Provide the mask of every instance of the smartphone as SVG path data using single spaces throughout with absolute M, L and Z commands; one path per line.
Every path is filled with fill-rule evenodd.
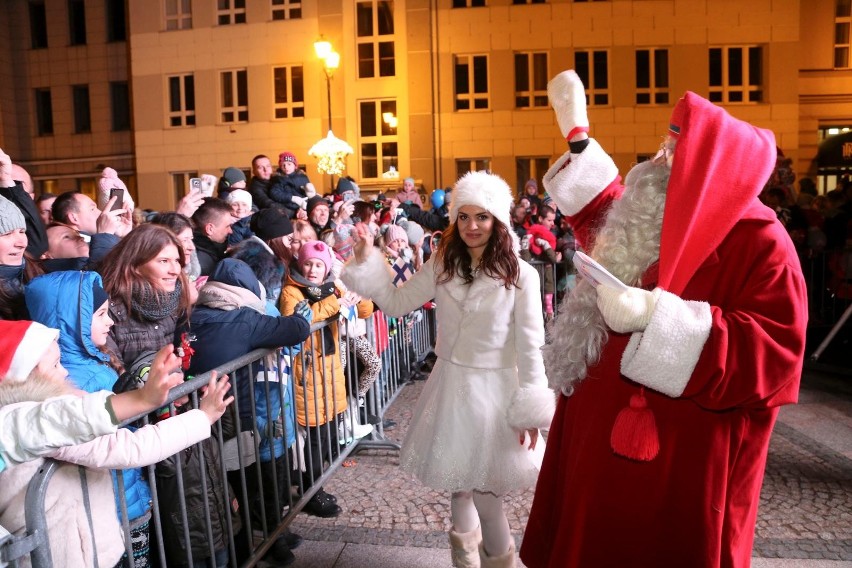
M 110 191 L 110 198 L 111 200 L 114 196 L 116 199 L 111 208 L 112 211 L 122 209 L 124 208 L 124 190 L 119 188 L 112 188 Z
M 193 177 L 195 178 L 190 178 L 190 192 L 202 192 L 202 182 L 201 178 L 197 178 Z

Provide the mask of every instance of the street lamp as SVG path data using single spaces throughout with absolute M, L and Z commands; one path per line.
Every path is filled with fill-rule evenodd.
M 340 57 L 339 53 L 335 52 L 330 42 L 321 37 L 314 43 L 314 47 L 317 57 L 323 61 L 324 71 L 326 77 L 327 89 L 328 117 L 328 127 L 330 132 L 332 129 L 331 89 L 330 82 L 336 69 L 338 69 L 340 62 Z

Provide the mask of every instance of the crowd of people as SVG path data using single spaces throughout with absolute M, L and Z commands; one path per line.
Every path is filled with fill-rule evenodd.
M 283 514 L 267 496 L 312 488 L 304 512 L 325 518 L 340 515 L 341 504 L 315 482 L 344 445 L 374 432 L 363 405 L 382 375 L 381 346 L 393 331 L 413 350 L 410 313 L 424 305 L 437 310 L 436 362 L 416 406 L 400 455 L 400 467 L 427 485 L 449 493 L 452 527 L 448 535 L 454 567 L 513 567 L 517 553 L 502 504 L 506 491 L 537 485 L 520 556 L 529 567 L 628 565 L 660 566 L 677 557 L 690 566 L 747 566 L 769 438 L 780 405 L 796 402 L 807 315 L 807 293 L 798 257 L 829 250 L 851 282 L 848 180 L 822 198 L 803 183 L 795 202 L 772 133 L 741 122 L 692 92 L 679 99 L 660 153 L 620 178 L 614 163 L 589 133 L 584 87 L 572 70 L 551 80 L 547 91 L 568 150 L 539 181 L 531 178 L 515 196 L 506 182 L 492 173 L 471 172 L 451 187 L 422 195 L 409 177 L 395 195 L 364 199 L 355 180 L 343 176 L 328 195 L 320 195 L 292 152 L 279 153 L 277 170 L 265 154 L 253 157 L 250 178 L 237 166 L 200 179 L 172 212 L 138 210 L 114 169 L 102 171 L 95 200 L 78 192 L 34 197 L 27 173 L 0 154 L 0 525 L 20 531 L 27 476 L 44 455 L 82 466 L 102 495 L 85 506 L 105 524 L 81 526 L 86 477 L 66 473 L 49 498 L 81 521 L 74 528 L 48 518 L 53 554 L 71 564 L 150 566 L 150 490 L 156 486 L 168 565 L 182 565 L 189 549 L 195 562 L 225 566 L 232 552 L 241 561 L 251 555 L 251 538 L 238 538 L 229 552 L 227 533 L 250 534 L 261 516 L 274 523 Z M 150 427 L 116 429 L 125 419 L 161 408 L 170 387 L 264 346 L 283 348 L 254 371 L 212 378 L 197 410 L 155 411 Z M 234 492 L 240 472 L 223 475 L 213 434 L 232 441 L 255 429 L 260 434 L 258 459 L 246 471 L 245 490 Z M 577 277 L 567 261 L 580 248 L 616 283 Z M 302 538 L 286 530 L 271 546 L 266 561 L 287 566 Z M 118 520 L 123 514 L 130 523 L 133 557 L 127 559 Z M 285 366 L 293 377 L 284 383 L 269 379 Z M 46 423 L 37 436 L 24 429 L 31 420 Z M 155 463 L 153 479 L 138 468 Z

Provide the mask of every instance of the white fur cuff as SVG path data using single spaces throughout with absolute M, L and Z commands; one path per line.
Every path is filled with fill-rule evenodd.
M 710 307 L 706 302 L 686 301 L 673 294 L 663 291 L 657 301 L 650 323 L 643 333 L 633 333 L 621 359 L 621 374 L 647 387 L 672 397 L 680 397 L 691 377 L 711 330 L 712 318 Z
M 508 408 L 507 417 L 509 424 L 514 428 L 518 430 L 549 428 L 555 411 L 556 395 L 549 387 L 523 387 L 516 391 Z
M 577 214 L 608 186 L 613 182 L 618 174 L 617 167 L 611 158 L 594 139 L 589 139 L 589 145 L 579 154 L 564 153 L 551 167 L 543 178 L 543 184 L 547 192 L 554 200 L 564 215 L 573 216 Z M 564 164 L 570 160 L 569 164 L 563 168 Z

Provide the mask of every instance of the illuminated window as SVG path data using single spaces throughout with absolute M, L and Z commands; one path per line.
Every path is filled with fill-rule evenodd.
M 834 58 L 834 68 L 850 68 L 850 25 L 852 25 L 852 1 L 848 0 L 837 0 L 836 4 L 835 19 Z
M 397 109 L 396 100 L 365 100 L 359 102 L 359 127 L 360 179 L 378 179 L 393 166 L 398 172 L 399 166 L 397 115 Z
M 762 48 L 758 46 L 715 47 L 709 50 L 709 100 L 722 103 L 756 103 L 762 101 Z

